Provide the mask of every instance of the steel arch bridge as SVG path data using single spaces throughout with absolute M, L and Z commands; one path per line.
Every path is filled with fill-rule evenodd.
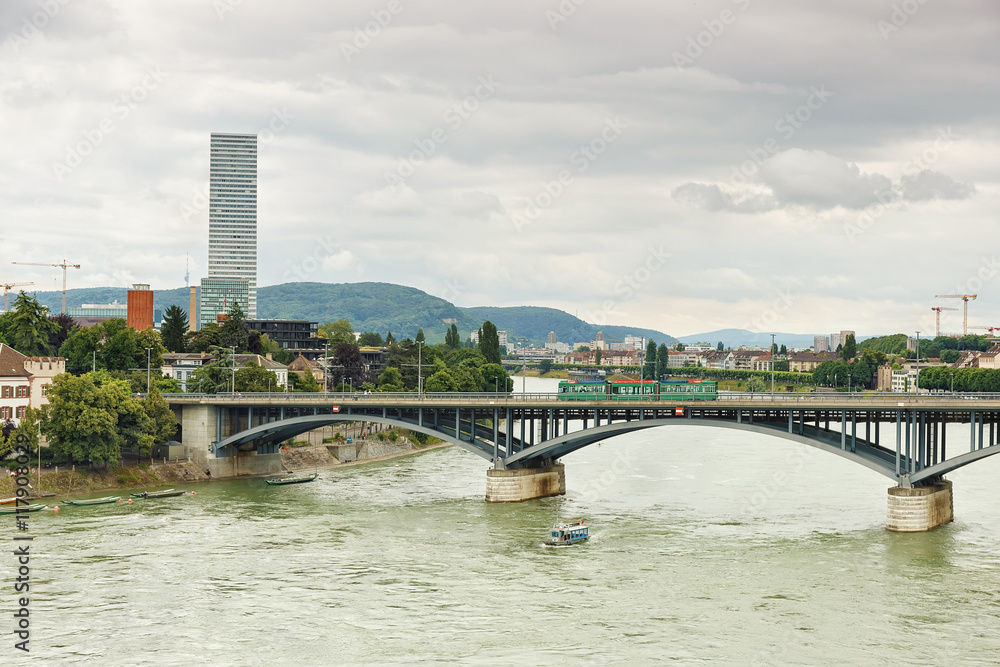
M 901 487 L 917 487 L 938 482 L 943 474 L 999 452 L 1000 395 L 976 395 L 974 400 L 947 396 L 911 396 L 868 394 L 823 396 L 737 395 L 710 402 L 610 401 L 567 402 L 555 400 L 554 395 L 456 394 L 430 394 L 419 397 L 413 393 L 360 395 L 176 395 L 165 397 L 176 410 L 192 404 L 213 406 L 216 411 L 217 436 L 209 449 L 219 458 L 253 450 L 263 454 L 276 452 L 282 442 L 313 429 L 341 422 L 368 422 L 400 427 L 440 438 L 490 461 L 495 469 L 542 468 L 581 448 L 625 433 L 664 426 L 697 425 L 733 429 L 774 436 L 835 454 L 887 476 Z M 970 438 L 948 441 L 948 424 L 966 424 Z

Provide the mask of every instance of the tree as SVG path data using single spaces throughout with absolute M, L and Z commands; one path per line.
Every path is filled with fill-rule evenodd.
M 650 340 L 647 345 L 645 362 L 642 371 L 642 380 L 653 379 L 656 375 L 657 346 L 654 340 Z
M 956 362 L 960 357 L 962 353 L 957 350 L 953 350 L 947 349 L 945 350 L 941 350 L 940 355 L 940 359 L 943 363 L 950 364 Z
M 12 419 L 5 420 L 0 431 L 0 457 L 5 457 L 18 442 L 26 447 L 29 452 L 37 450 L 39 444 L 38 431 L 38 424 L 41 417 L 41 410 L 28 406 L 25 410 L 24 416 L 20 419 L 20 423 L 16 425 Z
M 854 334 L 848 334 L 841 350 L 841 356 L 846 362 L 852 359 L 856 356 L 857 346 L 855 336 Z
M 78 375 L 95 370 L 95 366 L 99 368 L 104 368 L 103 359 L 96 359 L 96 353 L 101 346 L 101 332 L 98 326 L 92 327 L 81 327 L 72 331 L 67 339 L 58 350 L 58 354 L 66 359 L 66 372 Z
M 54 351 L 50 343 L 50 339 L 62 331 L 60 325 L 48 318 L 48 309 L 44 307 L 33 297 L 21 291 L 14 302 L 11 315 L 5 318 L 3 337 L 10 346 L 25 356 L 51 356 Z
M 388 346 L 395 342 L 395 341 L 390 329 L 387 333 L 387 334 L 385 338 L 385 345 Z
M 138 340 L 135 331 L 127 326 L 126 320 L 121 318 L 112 318 L 100 324 L 102 336 L 105 342 L 100 352 L 106 369 L 127 372 L 131 369 L 139 368 L 138 362 L 139 348 Z M 145 358 L 142 358 L 142 366 L 145 367 Z
M 678 342 L 676 346 L 676 351 L 680 352 L 685 350 L 686 348 L 684 344 L 679 342 Z
M 539 374 L 544 375 L 548 373 L 552 368 L 552 363 L 553 363 L 551 359 L 544 359 L 539 362 Z
M 274 372 L 260 366 L 254 362 L 250 362 L 244 367 L 237 369 L 235 373 L 235 387 L 237 392 L 267 392 L 280 391 L 281 388 L 278 383 L 278 378 Z
M 318 336 L 328 339 L 331 347 L 341 343 L 346 343 L 355 344 L 357 339 L 354 331 L 349 321 L 345 319 L 338 319 L 338 320 L 326 323 L 319 327 L 318 332 Z
M 771 350 L 770 350 L 772 357 L 777 356 L 779 352 L 779 347 L 777 343 L 773 342 L 771 346 Z
M 453 392 L 457 389 L 457 384 L 451 373 L 445 369 L 437 371 L 425 380 L 425 390 L 428 392 Z
M 600 365 L 601 363 L 602 355 L 602 351 L 599 347 L 595 352 L 595 365 Z
M 249 338 L 245 322 L 245 313 L 238 302 L 234 302 L 227 313 L 227 315 L 220 328 L 220 336 L 221 346 L 231 348 L 235 347 L 237 354 L 241 353 L 245 353 L 249 351 Z
M 499 337 L 495 325 L 487 319 L 479 331 L 479 343 L 478 348 L 485 358 L 487 362 L 499 364 L 501 361 L 501 357 L 499 343 Z
M 211 348 L 222 346 L 221 330 L 217 323 L 213 322 L 206 325 L 196 332 L 188 334 L 190 340 L 187 347 L 190 352 L 208 352 Z
M 334 367 L 340 367 L 332 369 L 333 377 L 338 378 L 340 383 L 346 383 L 349 379 L 354 387 L 360 386 L 365 379 L 364 363 L 358 346 L 352 343 L 342 342 L 337 345 L 332 358 Z
M 164 311 L 161 329 L 161 335 L 163 344 L 166 349 L 171 352 L 184 352 L 185 348 L 184 341 L 184 337 L 187 332 L 189 325 L 188 317 L 185 311 L 176 305 L 171 305 Z
M 358 345 L 364 347 L 381 347 L 384 345 L 381 335 L 376 332 L 366 332 L 361 334 L 358 340 Z
M 406 391 L 398 368 L 389 367 L 385 369 L 379 377 L 378 381 L 377 390 L 381 392 L 401 392 Z
M 58 330 L 50 334 L 49 339 L 49 346 L 51 350 L 58 351 L 62 345 L 69 336 L 77 327 L 73 318 L 65 314 L 58 314 L 60 315 L 50 316 L 49 320 L 58 326 Z
M 788 353 L 787 348 L 785 344 L 782 344 L 780 347 L 779 354 L 782 356 L 787 356 Z
M 746 387 L 746 391 L 753 393 L 763 392 L 767 390 L 767 386 L 763 378 L 758 375 L 754 375 L 747 380 Z
M 50 445 L 56 453 L 64 455 L 72 461 L 81 461 L 89 459 L 97 463 L 105 463 L 119 460 L 123 443 L 126 436 L 119 427 L 120 414 L 134 415 L 135 409 L 127 403 L 136 399 L 130 399 L 127 382 L 120 380 L 115 380 L 107 372 L 99 371 L 76 377 L 68 373 L 57 375 L 49 386 L 47 394 L 49 403 L 42 408 L 42 431 L 49 437 Z
M 415 342 L 421 343 L 426 341 L 425 336 L 425 335 L 422 328 L 418 328 L 418 331 L 415 338 Z
M 461 346 L 461 338 L 456 324 L 452 323 L 450 327 L 446 332 L 445 341 L 446 346 L 451 349 L 459 349 Z
M 500 364 L 487 363 L 481 366 L 479 369 L 482 379 L 481 391 L 488 392 L 500 391 L 506 393 L 513 390 L 513 382 L 507 373 Z
M 716 349 L 718 351 L 724 351 L 724 345 L 723 341 L 719 341 L 717 344 Z
M 320 392 L 320 386 L 313 373 L 308 371 L 300 375 L 294 372 L 289 372 L 288 376 L 292 391 L 299 392 Z
M 669 350 L 665 344 L 661 344 L 658 349 L 656 360 L 656 376 L 652 379 L 661 380 L 667 375 L 669 366 Z
M 142 401 L 143 408 L 150 421 L 149 428 L 155 445 L 171 439 L 176 435 L 178 423 L 174 414 L 158 389 L 154 387 Z

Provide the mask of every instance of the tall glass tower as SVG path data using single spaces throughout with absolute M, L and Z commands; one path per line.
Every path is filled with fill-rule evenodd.
M 230 306 L 237 299 L 249 319 L 257 317 L 256 289 L 257 267 L 257 134 L 212 133 L 210 152 L 209 242 L 208 278 L 246 281 L 249 288 L 245 294 L 234 294 L 227 300 Z M 207 303 L 203 295 L 201 321 L 215 321 L 215 303 Z

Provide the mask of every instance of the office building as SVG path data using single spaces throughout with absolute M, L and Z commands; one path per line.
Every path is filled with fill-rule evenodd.
M 200 329 L 211 323 L 218 323 L 235 303 L 239 303 L 246 313 L 246 304 L 248 299 L 249 285 L 246 280 L 226 278 L 209 278 L 201 279 L 200 299 L 201 303 L 199 315 Z
M 134 284 L 132 289 L 127 292 L 127 302 L 126 317 L 128 326 L 137 331 L 142 331 L 154 325 L 154 292 L 150 290 L 148 284 Z
M 306 360 L 314 361 L 321 358 L 324 353 L 324 347 L 327 339 L 317 337 L 318 323 L 306 320 L 256 319 L 247 319 L 246 324 L 249 330 L 255 331 L 268 336 L 269 340 L 276 343 L 282 348 L 302 355 Z
M 248 284 L 247 297 L 239 302 L 248 318 L 257 318 L 256 292 L 257 278 L 257 134 L 211 133 L 210 153 L 209 240 L 208 279 L 244 281 Z M 200 322 L 214 321 L 215 312 L 207 315 L 203 311 Z M 202 311 L 207 296 L 202 292 Z

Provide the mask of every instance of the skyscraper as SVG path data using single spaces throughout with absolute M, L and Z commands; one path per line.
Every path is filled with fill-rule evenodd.
M 210 148 L 209 244 L 208 279 L 223 279 L 231 281 L 246 281 L 248 288 L 247 293 L 237 290 L 231 295 L 225 295 L 223 300 L 231 306 L 234 300 L 239 302 L 248 318 L 256 318 L 257 240 L 257 134 L 212 133 Z M 213 294 L 210 300 L 203 291 L 201 302 L 201 323 L 215 321 L 220 300 L 218 294 Z M 214 286 L 218 287 L 226 283 L 219 280 Z

